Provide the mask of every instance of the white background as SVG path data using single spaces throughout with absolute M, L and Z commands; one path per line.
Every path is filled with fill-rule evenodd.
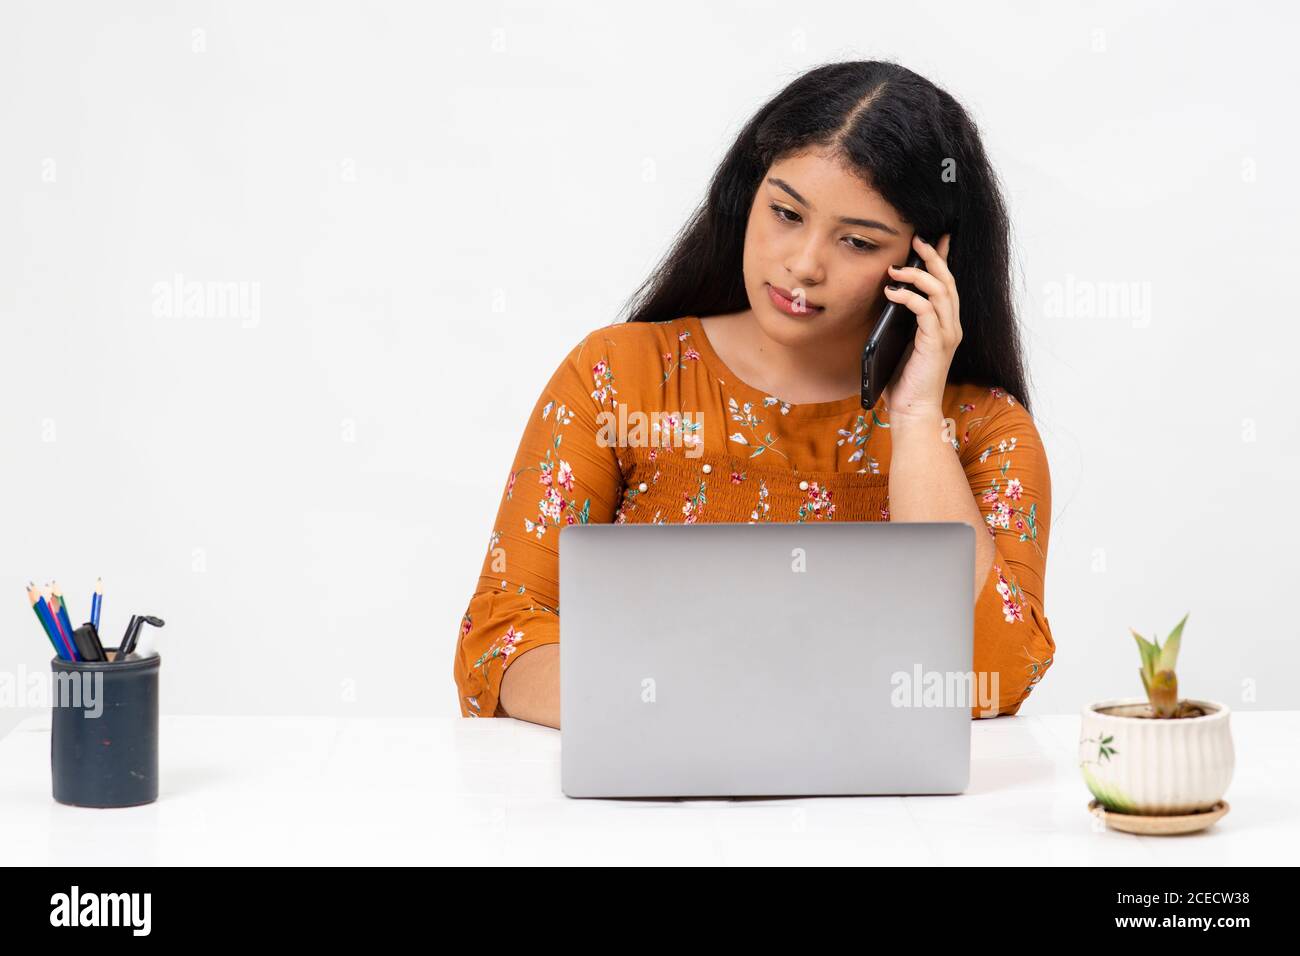
M 27 580 L 60 579 L 79 623 L 97 574 L 107 581 L 103 630 L 115 641 L 132 611 L 162 615 L 163 710 L 190 713 L 456 714 L 452 651 L 525 418 L 560 357 L 588 331 L 613 322 L 699 200 L 717 163 L 747 117 L 802 70 L 835 59 L 893 58 L 944 86 L 974 114 L 1008 194 L 1036 417 L 1050 457 L 1054 490 L 1046 594 L 1058 659 L 1021 713 L 1071 712 L 1094 699 L 1141 694 L 1131 628 L 1164 634 L 1190 610 L 1179 667 L 1181 691 L 1249 710 L 1300 705 L 1300 638 L 1290 600 L 1297 586 L 1294 233 L 1297 216 L 1294 17 L 1266 4 L 1092 4 L 1071 10 L 1029 4 L 788 4 L 6 3 L 0 11 L 0 445 L 4 453 L 0 580 L 0 674 L 45 673 L 51 652 L 24 599 Z M 159 315 L 155 284 L 236 282 L 259 295 L 257 315 Z M 1137 288 L 1148 307 L 1093 310 L 1053 302 L 1052 289 Z M 656 586 L 671 585 L 671 569 L 629 568 Z M 35 710 L 0 706 L 0 731 Z

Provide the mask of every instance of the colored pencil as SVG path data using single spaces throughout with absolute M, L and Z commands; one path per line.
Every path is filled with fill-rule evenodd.
M 59 600 L 55 595 L 49 582 L 43 587 L 43 596 L 46 606 L 46 610 L 58 633 L 67 651 L 72 655 L 70 659 L 79 660 L 80 656 L 76 649 L 70 630 L 65 629 L 60 612 Z
M 44 623 L 57 634 L 60 646 L 64 648 L 59 656 L 66 660 L 75 661 L 79 659 L 71 643 L 70 638 L 65 638 L 59 626 L 44 597 L 41 597 L 38 606 L 44 618 Z
M 33 611 L 56 652 L 56 656 L 63 658 L 64 654 L 55 635 L 50 628 L 37 606 L 40 596 L 34 584 L 29 582 L 27 593 Z
M 95 591 L 92 597 L 92 605 L 91 620 L 97 632 L 99 631 L 102 606 L 103 592 L 102 577 L 97 580 Z
M 51 587 L 55 598 L 58 604 L 57 609 L 61 625 L 65 628 L 70 639 L 74 629 L 71 622 L 70 616 L 66 607 L 66 601 L 56 581 L 51 583 Z
M 37 604 L 44 614 L 48 626 L 52 628 L 58 635 L 61 643 L 65 650 L 64 655 L 67 660 L 76 661 L 81 660 L 73 644 L 70 631 L 64 632 L 57 615 L 52 606 L 54 599 L 48 584 L 40 588 L 41 596 Z

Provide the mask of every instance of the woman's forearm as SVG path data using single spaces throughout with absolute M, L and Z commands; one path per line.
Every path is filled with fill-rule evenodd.
M 560 726 L 559 644 L 550 642 L 525 651 L 506 668 L 501 682 L 499 702 L 502 715 L 556 728 Z
M 956 451 L 950 442 L 946 424 L 940 412 L 911 419 L 891 416 L 890 431 L 892 450 L 889 474 L 889 502 L 890 520 L 904 522 L 945 521 L 963 521 L 976 529 L 973 602 L 978 598 L 992 566 L 995 549 Z

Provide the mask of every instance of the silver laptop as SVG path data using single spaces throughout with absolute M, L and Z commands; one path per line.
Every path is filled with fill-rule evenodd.
M 974 529 L 963 523 L 806 523 L 654 525 L 594 524 L 563 528 L 559 543 L 562 790 L 569 797 L 672 797 L 959 793 L 969 785 L 972 707 L 997 706 L 972 672 Z

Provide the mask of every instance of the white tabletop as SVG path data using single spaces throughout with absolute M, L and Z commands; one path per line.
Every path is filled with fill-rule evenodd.
M 1294 864 L 1300 841 L 1295 794 L 1300 779 L 1300 712 L 1233 712 L 1236 772 L 1226 796 L 1232 810 L 1205 833 L 1173 837 L 1142 837 L 1106 830 L 1086 809 L 1090 797 L 1076 766 L 1079 716 L 1020 716 L 972 722 L 972 778 L 965 794 L 949 796 L 651 800 L 574 800 L 560 792 L 560 732 L 510 719 L 163 716 L 160 729 L 160 795 L 153 805 L 121 809 L 82 809 L 56 804 L 51 795 L 48 715 L 28 718 L 0 742 L 0 861 L 7 865 L 446 864 L 741 864 L 808 863 L 933 865 L 1074 864 Z

